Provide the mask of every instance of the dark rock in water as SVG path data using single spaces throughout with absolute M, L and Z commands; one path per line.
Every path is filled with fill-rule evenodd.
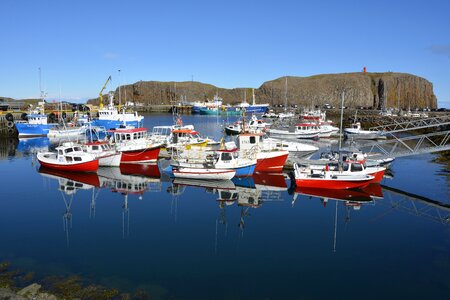
M 383 73 L 349 73 L 316 75 L 308 77 L 301 77 L 287 76 L 287 99 L 288 105 L 310 106 L 321 105 L 328 103 L 335 107 L 341 106 L 341 97 L 343 90 L 345 93 L 345 106 L 355 108 L 361 106 L 381 109 L 389 107 L 409 109 L 422 108 L 436 108 L 437 104 L 436 97 L 433 92 L 433 85 L 425 79 L 411 74 L 387 72 Z M 148 107 L 152 105 L 180 103 L 183 99 L 190 101 L 202 101 L 213 98 L 217 93 L 227 103 L 233 104 L 241 102 L 245 99 L 250 103 L 252 94 L 251 88 L 241 88 L 227 89 L 219 88 L 213 85 L 193 81 L 185 82 L 140 81 L 133 84 L 121 86 L 121 99 Z M 285 103 L 285 96 L 286 76 L 263 83 L 259 88 L 255 89 L 256 103 L 268 103 L 274 105 Z M 94 104 L 98 104 L 98 98 L 87 101 Z M 118 101 L 118 88 L 115 92 L 116 103 Z

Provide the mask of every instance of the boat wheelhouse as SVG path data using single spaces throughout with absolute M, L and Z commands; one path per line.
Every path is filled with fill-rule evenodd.
M 147 138 L 147 128 L 118 128 L 120 129 L 109 130 L 113 137 L 113 141 L 117 150 L 122 153 L 121 163 L 131 163 L 154 162 L 157 160 L 162 144 L 153 142 L 152 140 Z

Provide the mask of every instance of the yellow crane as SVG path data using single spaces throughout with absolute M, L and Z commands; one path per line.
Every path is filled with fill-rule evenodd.
M 102 100 L 103 96 L 102 94 L 108 83 L 108 82 L 112 80 L 111 76 L 109 76 L 104 85 L 99 94 L 99 109 L 102 109 L 103 107 L 103 102 Z

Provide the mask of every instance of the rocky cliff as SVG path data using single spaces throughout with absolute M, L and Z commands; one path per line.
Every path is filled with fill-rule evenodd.
M 288 76 L 265 82 L 259 88 L 255 89 L 257 103 L 284 104 L 286 97 L 289 105 L 295 104 L 302 106 L 322 105 L 328 103 L 336 107 L 340 106 L 342 92 L 345 96 L 345 106 L 352 107 L 361 106 L 379 108 L 396 107 L 409 108 L 437 108 L 437 103 L 432 84 L 425 79 L 411 74 L 386 72 L 388 73 L 358 73 L 326 74 L 307 77 L 298 77 Z M 178 103 L 183 99 L 190 101 L 212 99 L 216 93 L 227 103 L 237 103 L 244 100 L 251 101 L 251 88 L 224 89 L 208 84 L 197 82 L 172 82 L 141 81 L 121 87 L 121 99 L 145 105 Z M 90 103 L 98 103 L 98 99 L 91 99 Z M 115 92 L 115 98 L 118 99 L 118 88 Z

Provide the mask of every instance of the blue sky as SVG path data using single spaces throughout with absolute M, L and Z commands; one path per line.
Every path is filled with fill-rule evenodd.
M 286 75 L 303 76 L 326 73 L 357 72 L 366 66 L 369 72 L 395 71 L 415 74 L 431 81 L 440 106 L 450 107 L 450 1 L 282 1 L 136 1 L 132 0 L 122 1 L 44 1 L 1 0 L 0 36 L 2 41 L 0 49 L 0 96 L 19 98 L 35 97 L 39 95 L 38 67 L 42 68 L 42 84 L 48 94 L 48 99 L 59 99 L 60 90 L 63 98 L 83 99 L 96 97 L 108 76 L 112 74 L 113 80 L 107 89 L 113 89 L 121 82 L 125 84 L 141 80 L 184 81 L 195 80 L 226 88 L 241 87 L 258 87 L 265 81 Z

